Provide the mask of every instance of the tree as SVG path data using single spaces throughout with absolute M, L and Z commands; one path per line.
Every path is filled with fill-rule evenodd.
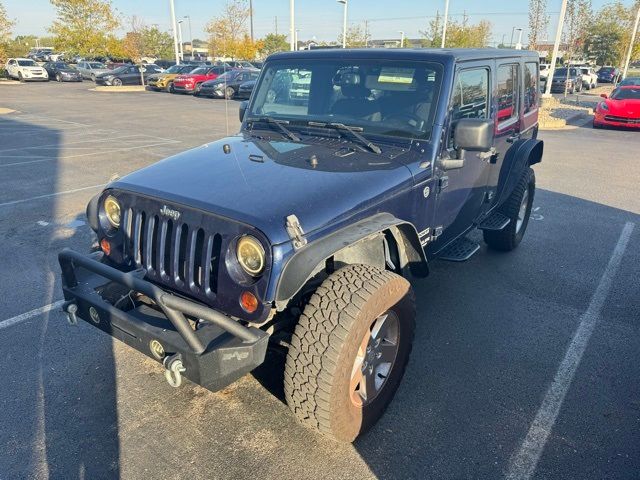
M 159 58 L 171 58 L 174 53 L 173 38 L 171 34 L 160 30 L 155 26 L 150 27 L 144 27 L 141 32 L 143 45 L 144 45 L 144 56 Z
M 461 23 L 454 20 L 449 20 L 447 24 L 447 33 L 445 45 L 446 48 L 466 48 L 483 47 L 487 45 L 491 37 L 492 27 L 490 22 L 483 20 L 476 24 L 469 25 L 466 17 Z M 442 34 L 441 21 L 437 15 L 435 19 L 430 21 L 427 31 L 419 31 L 424 38 L 421 43 L 426 47 L 438 48 L 441 46 Z
M 255 47 L 256 42 L 252 42 L 248 35 L 247 23 L 249 16 L 249 11 L 246 0 L 228 0 L 221 15 L 215 18 L 206 26 L 206 30 L 209 35 L 209 51 L 212 56 L 217 57 L 246 58 L 246 56 Z M 256 53 L 259 49 L 255 48 Z
M 347 29 L 346 42 L 346 46 L 350 48 L 354 48 L 363 47 L 367 45 L 370 38 L 370 34 L 363 28 L 359 25 L 350 25 Z M 342 45 L 343 38 L 341 33 L 340 33 L 337 40 L 338 44 Z
M 547 0 L 529 0 L 529 50 L 538 50 L 538 46 L 543 38 L 545 38 L 549 24 L 549 16 L 547 13 Z
M 637 10 L 640 6 L 640 0 L 636 0 L 634 5 L 627 7 L 620 0 L 604 5 L 592 18 L 591 23 L 588 28 L 589 34 L 584 44 L 584 51 L 586 55 L 601 65 L 612 65 L 619 66 L 623 64 L 628 48 L 634 20 Z M 632 58 L 638 58 L 640 54 L 640 42 L 636 42 L 632 54 Z
M 59 50 L 86 56 L 107 54 L 106 46 L 110 36 L 115 34 L 115 30 L 120 26 L 120 20 L 117 14 L 113 9 L 110 0 L 50 0 L 56 11 L 56 18 L 49 29 L 55 38 L 54 47 Z
M 278 34 L 270 33 L 265 36 L 262 40 L 262 47 L 260 51 L 260 54 L 266 57 L 266 56 L 282 51 L 289 51 L 290 46 L 287 40 L 287 36 L 283 34 Z
M 0 63 L 5 64 L 7 56 L 7 51 L 11 38 L 12 29 L 15 24 L 15 22 L 9 18 L 4 6 L 1 2 L 0 5 Z
M 564 38 L 564 42 L 567 46 L 568 53 L 567 57 L 570 59 L 576 52 L 583 50 L 585 41 L 588 34 L 592 16 L 591 0 L 568 0 L 565 21 Z

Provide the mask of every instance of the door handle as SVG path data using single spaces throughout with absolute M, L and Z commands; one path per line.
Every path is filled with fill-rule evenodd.
M 514 134 L 506 138 L 507 143 L 513 143 L 518 140 L 519 140 L 521 136 L 520 133 L 514 133 Z

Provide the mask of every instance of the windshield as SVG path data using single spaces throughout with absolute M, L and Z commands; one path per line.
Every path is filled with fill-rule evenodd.
M 567 68 L 560 68 L 556 70 L 554 74 L 554 77 L 566 77 L 567 75 Z M 575 76 L 578 74 L 577 73 L 576 69 L 572 68 L 570 69 L 569 70 L 569 75 L 571 76 Z
M 106 69 L 106 67 L 103 63 L 95 62 L 91 62 L 90 65 L 91 68 L 96 69 Z
M 64 63 L 55 63 L 55 68 L 62 69 L 71 69 L 71 68 L 68 64 Z
M 424 62 L 331 59 L 299 62 L 277 61 L 268 63 L 253 98 L 249 116 L 258 118 L 266 116 L 279 120 L 289 121 L 292 127 L 298 122 L 306 125 L 307 121 L 330 123 L 340 123 L 353 127 L 360 127 L 363 134 L 374 134 L 410 138 L 429 138 L 433 124 L 442 81 L 443 68 L 441 64 Z
M 616 100 L 627 100 L 631 99 L 636 100 L 640 100 L 640 87 L 636 88 L 623 88 L 617 89 L 611 94 L 610 98 Z
M 233 78 L 235 74 L 235 72 L 233 71 L 227 71 L 217 76 L 216 80 L 229 80 Z
M 192 71 L 191 70 L 191 74 L 206 74 L 208 70 L 206 67 L 199 67 Z
M 19 67 L 20 66 L 37 66 L 37 64 L 32 60 L 18 60 Z
M 640 77 L 629 77 L 625 79 L 618 85 L 623 86 L 627 85 L 636 86 L 636 85 L 640 86 Z

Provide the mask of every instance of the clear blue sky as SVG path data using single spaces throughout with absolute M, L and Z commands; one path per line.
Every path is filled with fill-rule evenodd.
M 397 38 L 401 29 L 410 37 L 419 37 L 418 31 L 425 28 L 431 16 L 444 11 L 445 0 L 349 0 L 349 24 L 370 20 L 369 27 L 373 38 Z M 493 25 L 493 42 L 500 42 L 503 37 L 509 43 L 513 27 L 524 27 L 524 41 L 528 22 L 528 0 L 450 0 L 450 14 L 459 21 L 466 10 L 472 23 L 484 19 L 491 21 Z M 296 0 L 296 27 L 300 29 L 299 39 L 336 40 L 342 28 L 342 5 L 333 0 Z M 46 35 L 46 30 L 54 15 L 54 10 L 48 0 L 0 0 L 5 6 L 9 15 L 17 21 L 14 33 Z M 254 0 L 254 29 L 257 37 L 275 31 L 276 16 L 279 33 L 289 33 L 289 0 Z M 137 15 L 148 25 L 157 24 L 161 29 L 170 30 L 169 0 L 112 0 L 115 8 L 124 16 Z M 190 14 L 194 38 L 205 38 L 204 25 L 219 13 L 225 0 L 175 0 L 177 18 Z M 548 10 L 551 14 L 550 32 L 555 31 L 561 0 L 548 0 Z M 594 9 L 601 7 L 607 0 L 593 0 Z M 183 26 L 183 38 L 187 42 L 189 34 L 186 22 Z M 630 5 L 633 0 L 624 0 L 625 4 Z

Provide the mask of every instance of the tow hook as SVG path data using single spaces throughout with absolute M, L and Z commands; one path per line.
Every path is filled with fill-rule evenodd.
M 182 362 L 181 356 L 178 353 L 173 355 L 165 358 L 163 362 L 164 367 L 166 368 L 165 373 L 165 377 L 170 386 L 177 388 L 181 386 L 182 380 L 182 375 L 186 370 Z
M 65 311 L 67 315 L 67 319 L 69 324 L 75 327 L 78 323 L 77 316 L 76 316 L 78 308 L 76 304 L 75 303 L 71 303 L 66 306 Z

